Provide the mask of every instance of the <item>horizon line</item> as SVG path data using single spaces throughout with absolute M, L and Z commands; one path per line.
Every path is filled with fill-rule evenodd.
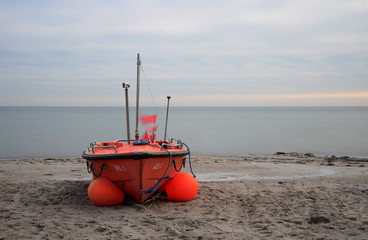
M 177 106 L 170 106 L 170 108 L 175 107 L 368 107 L 368 105 L 294 105 L 242 105 L 200 105 L 194 106 L 196 105 L 179 105 Z M 0 107 L 120 107 L 125 108 L 125 106 L 111 105 L 0 105 Z M 140 105 L 140 107 L 166 107 L 166 105 L 158 105 L 160 106 L 148 105 L 144 106 Z M 129 108 L 134 108 L 137 106 L 129 106 Z

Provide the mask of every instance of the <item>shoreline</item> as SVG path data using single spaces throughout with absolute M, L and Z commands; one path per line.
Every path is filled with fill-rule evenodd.
M 193 200 L 188 202 L 169 202 L 163 194 L 153 201 L 141 205 L 126 199 L 122 205 L 110 207 L 97 207 L 88 199 L 87 190 L 92 178 L 86 169 L 85 160 L 81 158 L 56 158 L 0 159 L 0 188 L 3 193 L 0 197 L 1 212 L 0 217 L 0 239 L 123 239 L 248 239 L 351 239 L 364 239 L 368 231 L 368 159 L 363 158 L 329 157 L 325 158 L 290 153 L 288 154 L 260 155 L 247 154 L 232 156 L 218 156 L 198 155 L 192 156 L 193 169 L 199 181 L 199 193 Z M 184 171 L 189 172 L 189 165 Z
M 198 158 L 201 157 L 230 157 L 253 156 L 284 156 L 287 158 L 293 157 L 302 158 L 310 157 L 320 159 L 332 158 L 333 159 L 344 159 L 359 160 L 368 161 L 368 156 L 358 156 L 339 154 L 341 155 L 335 154 L 325 154 L 321 155 L 313 153 L 285 152 L 279 151 L 272 153 L 251 153 L 229 154 L 193 154 L 191 155 Z M 79 156 L 55 156 L 33 157 L 0 157 L 0 161 L 5 160 L 22 160 L 20 159 L 29 160 L 31 159 L 36 160 L 52 160 L 75 159 L 82 159 L 81 155 Z

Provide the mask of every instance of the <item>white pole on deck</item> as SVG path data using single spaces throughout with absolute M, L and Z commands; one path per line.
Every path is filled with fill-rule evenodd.
M 128 93 L 128 89 L 130 86 L 130 84 L 128 83 L 123 83 L 122 85 L 125 90 L 125 95 L 126 107 L 126 111 L 127 127 L 127 136 L 128 144 L 130 144 L 130 127 L 129 114 L 129 110 Z
M 163 138 L 164 142 L 166 141 L 167 129 L 168 119 L 169 107 L 169 103 L 171 96 L 167 96 L 168 101 L 167 102 L 166 120 L 165 127 L 164 140 Z

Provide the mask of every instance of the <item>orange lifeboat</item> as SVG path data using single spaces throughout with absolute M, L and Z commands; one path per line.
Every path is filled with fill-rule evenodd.
M 159 141 L 152 143 L 143 142 L 124 143 L 120 141 L 114 142 L 103 142 L 92 144 L 87 151 L 82 154 L 82 157 L 87 160 L 87 170 L 92 173 L 93 179 L 104 178 L 108 179 L 116 183 L 123 191 L 127 195 L 136 201 L 142 203 L 159 190 L 162 190 L 166 183 L 180 172 L 182 167 L 185 162 L 185 156 L 188 155 L 188 149 L 181 144 Z

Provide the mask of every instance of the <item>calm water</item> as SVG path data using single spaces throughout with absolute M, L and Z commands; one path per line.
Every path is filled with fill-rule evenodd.
M 171 107 L 170 112 L 168 130 L 168 137 L 179 138 L 190 146 L 193 154 L 225 154 L 260 153 L 272 154 L 278 151 L 304 153 L 309 152 L 319 155 L 344 155 L 364 157 L 368 157 L 368 107 Z M 100 141 L 126 139 L 125 111 L 124 107 L 0 107 L 0 158 L 39 157 L 66 157 L 79 156 L 93 140 Z M 145 113 L 159 114 L 159 139 L 163 138 L 165 111 L 164 107 L 155 108 L 143 107 L 140 112 Z M 131 137 L 135 133 L 134 108 L 131 108 Z

